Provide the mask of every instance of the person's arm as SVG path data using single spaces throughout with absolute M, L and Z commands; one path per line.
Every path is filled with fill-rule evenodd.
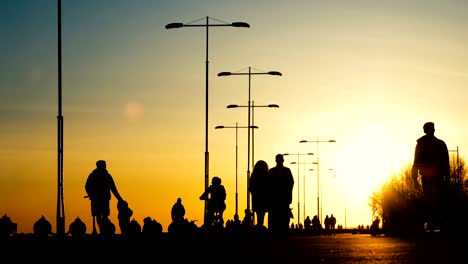
M 201 200 L 206 200 L 208 199 L 208 195 L 210 190 L 210 187 L 208 187 L 202 194 L 199 198 Z
M 111 175 L 109 173 L 110 183 L 110 187 L 111 191 L 114 195 L 118 201 L 123 201 L 123 199 L 119 193 L 116 186 L 114 181 Z
M 443 151 L 444 151 L 443 155 L 444 175 L 446 178 L 446 180 L 448 180 L 450 176 L 450 163 L 449 152 L 447 146 L 445 142 L 443 142 Z
M 412 170 L 411 174 L 412 176 L 413 184 L 419 188 L 418 176 L 419 174 L 419 163 L 420 151 L 420 147 L 418 143 L 415 148 L 413 165 L 412 166 Z

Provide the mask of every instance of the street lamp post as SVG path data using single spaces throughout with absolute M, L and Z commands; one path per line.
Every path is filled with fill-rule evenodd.
M 449 154 L 451 152 L 456 152 L 456 162 L 457 166 L 456 173 L 457 178 L 460 177 L 461 172 L 460 174 L 461 169 L 460 164 L 459 154 L 459 150 L 458 145 L 456 149 L 457 150 L 448 150 Z
M 300 173 L 299 166 L 300 162 L 299 161 L 299 157 L 302 155 L 314 155 L 314 153 L 284 153 L 283 156 L 293 155 L 297 155 L 297 162 L 291 162 L 291 164 L 297 164 L 298 166 L 297 181 L 298 199 L 298 211 L 297 215 L 298 219 L 297 222 L 299 225 L 300 221 Z
M 248 75 L 248 105 L 246 106 L 248 109 L 248 126 L 254 125 L 250 123 L 251 115 L 250 109 L 252 108 L 251 101 L 251 75 L 264 75 L 283 76 L 279 71 L 259 72 L 252 72 L 249 65 L 247 73 L 243 72 L 222 72 L 218 73 L 219 78 L 220 77 L 236 75 Z M 247 163 L 248 161 L 247 172 L 247 183 L 250 179 L 250 158 L 248 154 Z M 250 193 L 247 189 L 247 209 L 250 210 Z M 250 153 L 250 136 L 251 132 L 248 128 L 248 153 Z M 253 149 L 253 144 L 252 147 L 252 167 L 254 166 Z M 227 108 L 233 108 L 240 106 L 232 105 Z M 266 107 L 278 107 L 280 106 L 274 105 L 270 105 Z M 253 136 L 253 129 L 252 134 Z M 263 106 L 258 106 L 261 107 Z
M 306 199 L 305 190 L 305 186 L 304 189 L 304 217 L 305 215 L 305 207 L 306 209 L 305 205 Z M 306 177 L 305 176 L 305 172 L 304 175 L 304 187 L 305 185 L 305 181 Z M 314 169 L 309 169 L 309 171 L 314 171 Z M 315 164 L 316 164 L 316 162 L 312 163 Z
M 56 233 L 61 236 L 65 235 L 65 217 L 64 206 L 63 183 L 63 126 L 62 103 L 62 58 L 61 53 L 62 53 L 61 20 L 61 0 L 57 0 L 57 8 L 58 14 L 57 19 L 58 41 L 58 105 L 57 128 L 58 133 L 57 138 L 57 162 L 58 184 L 57 201 L 56 224 Z
M 319 196 L 320 190 L 319 191 L 320 186 L 319 165 L 319 143 L 336 143 L 336 140 L 319 140 L 317 137 L 317 140 L 302 140 L 298 143 L 316 143 L 317 157 L 317 216 L 319 220 L 320 218 L 320 223 L 322 223 L 322 220 L 320 212 L 320 200 Z
M 249 189 L 250 173 L 250 129 L 253 127 L 250 123 L 250 119 L 249 117 L 248 119 L 248 128 L 249 131 L 248 136 L 248 144 L 247 149 L 248 151 L 247 160 L 247 208 L 250 212 L 250 193 Z M 240 105 L 232 104 L 227 106 L 228 109 L 231 108 L 247 107 L 249 109 L 255 107 L 279 108 L 280 107 L 276 104 L 260 105 L 255 105 L 255 106 L 248 104 L 250 105 Z M 252 144 L 252 157 L 253 157 L 254 153 L 254 149 Z M 254 159 L 252 158 L 252 167 L 254 167 Z M 249 111 L 249 116 L 250 118 L 250 109 Z M 253 136 L 253 131 L 252 134 Z
M 199 21 L 203 19 L 203 18 L 193 22 L 185 24 L 183 23 L 170 23 L 165 26 L 166 29 L 172 29 L 186 27 L 206 27 L 206 58 L 205 63 L 206 67 L 205 77 L 206 81 L 205 86 L 205 167 L 205 173 L 204 186 L 206 192 L 209 184 L 209 162 L 208 139 L 208 108 L 209 104 L 208 101 L 209 81 L 208 83 L 209 62 L 208 57 L 209 51 L 208 47 L 209 27 L 235 27 L 248 28 L 251 26 L 247 23 L 243 22 L 238 22 L 218 24 L 210 24 L 209 21 L 210 17 L 206 16 L 206 24 L 191 24 Z M 207 200 L 205 200 L 204 207 L 204 223 L 206 223 L 207 209 Z
M 322 216 L 323 214 L 323 199 L 324 201 L 323 196 L 323 183 L 322 181 L 320 188 L 321 188 L 320 197 L 321 197 L 320 200 L 321 205 L 320 206 L 320 212 Z M 331 168 L 327 169 L 330 171 L 333 171 L 333 169 Z M 336 177 L 336 175 L 331 176 L 334 177 Z
M 251 127 L 245 126 L 238 126 L 238 125 L 237 121 L 236 124 L 233 128 L 233 126 L 216 126 L 215 129 L 234 128 L 235 128 L 236 132 L 236 148 L 235 146 L 236 152 L 236 162 L 235 183 L 235 214 L 238 215 L 238 128 L 247 128 L 258 129 L 258 127 L 256 126 L 249 126 Z
M 317 162 L 299 162 L 301 163 L 295 162 L 291 162 L 291 164 L 303 164 L 304 169 L 303 180 L 303 219 L 307 218 L 306 217 L 306 172 L 305 165 L 308 164 L 317 164 Z M 298 170 L 298 176 L 299 174 L 299 168 Z M 315 169 L 309 169 L 313 171 Z M 299 194 L 298 192 L 298 196 L 299 198 Z M 299 176 L 298 177 L 299 179 Z M 299 186 L 298 187 L 299 189 Z

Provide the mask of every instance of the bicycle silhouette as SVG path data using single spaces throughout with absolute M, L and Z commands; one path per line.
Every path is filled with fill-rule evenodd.
M 226 192 L 224 187 L 221 183 L 221 179 L 215 176 L 212 180 L 212 183 L 199 198 L 207 202 L 207 207 L 205 212 L 206 216 L 206 221 L 205 225 L 210 226 L 224 227 L 223 213 L 226 208 L 225 200 L 226 198 Z

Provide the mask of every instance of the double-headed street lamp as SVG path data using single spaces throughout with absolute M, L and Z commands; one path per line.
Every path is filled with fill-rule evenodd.
M 300 176 L 299 171 L 300 173 L 299 166 L 299 157 L 302 155 L 314 155 L 314 153 L 284 153 L 283 156 L 293 155 L 297 155 L 297 162 L 291 162 L 291 164 L 297 164 L 298 166 L 297 181 L 298 199 L 298 210 L 297 208 L 298 214 L 297 212 L 298 218 L 298 225 L 300 222 Z
M 204 186 L 205 192 L 208 187 L 209 183 L 209 162 L 208 139 L 208 105 L 209 107 L 208 98 L 209 92 L 208 71 L 209 67 L 208 52 L 208 45 L 209 27 L 232 27 L 249 28 L 250 26 L 248 23 L 242 22 L 225 23 L 219 24 L 210 24 L 209 21 L 210 17 L 206 16 L 206 24 L 191 24 L 199 21 L 203 19 L 203 18 L 196 21 L 185 24 L 183 23 L 170 23 L 165 26 L 166 29 L 172 29 L 186 27 L 206 27 L 206 58 L 205 62 L 206 66 L 206 71 L 205 78 L 206 76 L 205 101 L 205 182 Z M 207 202 L 205 199 L 204 210 L 204 223 L 206 223 L 207 209 Z M 215 20 L 221 22 L 223 21 Z
M 248 72 L 222 72 L 218 73 L 219 78 L 220 77 L 236 75 L 248 75 L 248 105 L 244 107 L 248 107 L 248 126 L 253 125 L 250 121 L 251 117 L 250 109 L 254 106 L 251 103 L 251 75 L 265 75 L 282 76 L 282 73 L 278 71 L 258 72 L 252 72 L 252 69 L 249 65 Z M 248 156 L 247 160 L 248 164 L 247 169 L 247 180 L 250 181 L 250 161 Z M 251 210 L 250 209 L 250 194 L 247 190 L 247 209 Z M 250 129 L 248 132 L 248 154 L 250 151 Z M 255 162 L 254 160 L 254 156 L 253 143 L 252 146 L 252 168 Z M 227 108 L 231 108 L 242 107 L 237 105 L 231 105 Z M 280 107 L 277 105 L 268 105 L 267 107 Z M 252 142 L 254 133 L 252 129 Z M 264 107 L 266 106 L 255 106 L 258 107 Z M 252 115 L 252 121 L 253 119 L 253 113 Z
M 241 128 L 247 128 L 258 129 L 258 127 L 256 126 L 238 126 L 238 125 L 237 121 L 235 126 L 216 126 L 215 129 L 235 128 L 236 132 L 236 161 L 235 184 L 235 214 L 238 215 L 238 129 Z
M 319 163 L 320 165 L 319 158 L 319 143 L 336 143 L 336 140 L 319 140 L 317 137 L 317 140 L 302 140 L 298 143 L 316 143 L 317 163 L 317 216 L 321 223 L 322 223 L 322 221 L 320 211 L 320 197 L 319 199 L 320 188 Z
M 250 175 L 250 129 L 251 129 L 253 125 L 253 120 L 251 125 L 250 123 L 250 118 L 249 118 L 248 123 L 249 123 L 248 128 L 248 140 L 247 153 L 248 151 L 247 160 L 247 208 L 250 212 L 250 193 L 249 189 Z M 275 104 L 261 105 L 256 106 L 252 105 L 242 105 L 232 104 L 227 106 L 228 109 L 231 108 L 247 107 L 249 108 L 260 107 L 279 108 L 279 106 Z M 253 132 L 254 130 L 252 129 L 252 167 L 254 167 L 254 154 L 253 137 L 254 133 Z M 250 110 L 249 112 L 249 117 L 250 117 Z

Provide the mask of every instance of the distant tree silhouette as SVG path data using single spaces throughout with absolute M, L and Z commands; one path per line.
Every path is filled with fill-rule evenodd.
M 382 232 L 388 235 L 412 235 L 424 232 L 424 204 L 422 191 L 414 186 L 411 173 L 412 168 L 412 164 L 409 164 L 398 173 L 391 175 L 390 179 L 381 187 L 380 191 L 375 192 L 371 195 L 369 205 L 374 213 L 374 217 L 381 217 Z M 468 234 L 468 230 L 465 224 L 468 220 L 468 215 L 464 212 L 468 211 L 468 180 L 467 169 L 463 158 L 456 159 L 452 154 L 450 158 L 451 168 L 449 183 L 448 187 L 444 195 L 444 202 L 445 206 L 444 213 L 450 217 L 447 221 L 446 225 L 450 228 L 446 230 L 448 234 L 464 232 Z

